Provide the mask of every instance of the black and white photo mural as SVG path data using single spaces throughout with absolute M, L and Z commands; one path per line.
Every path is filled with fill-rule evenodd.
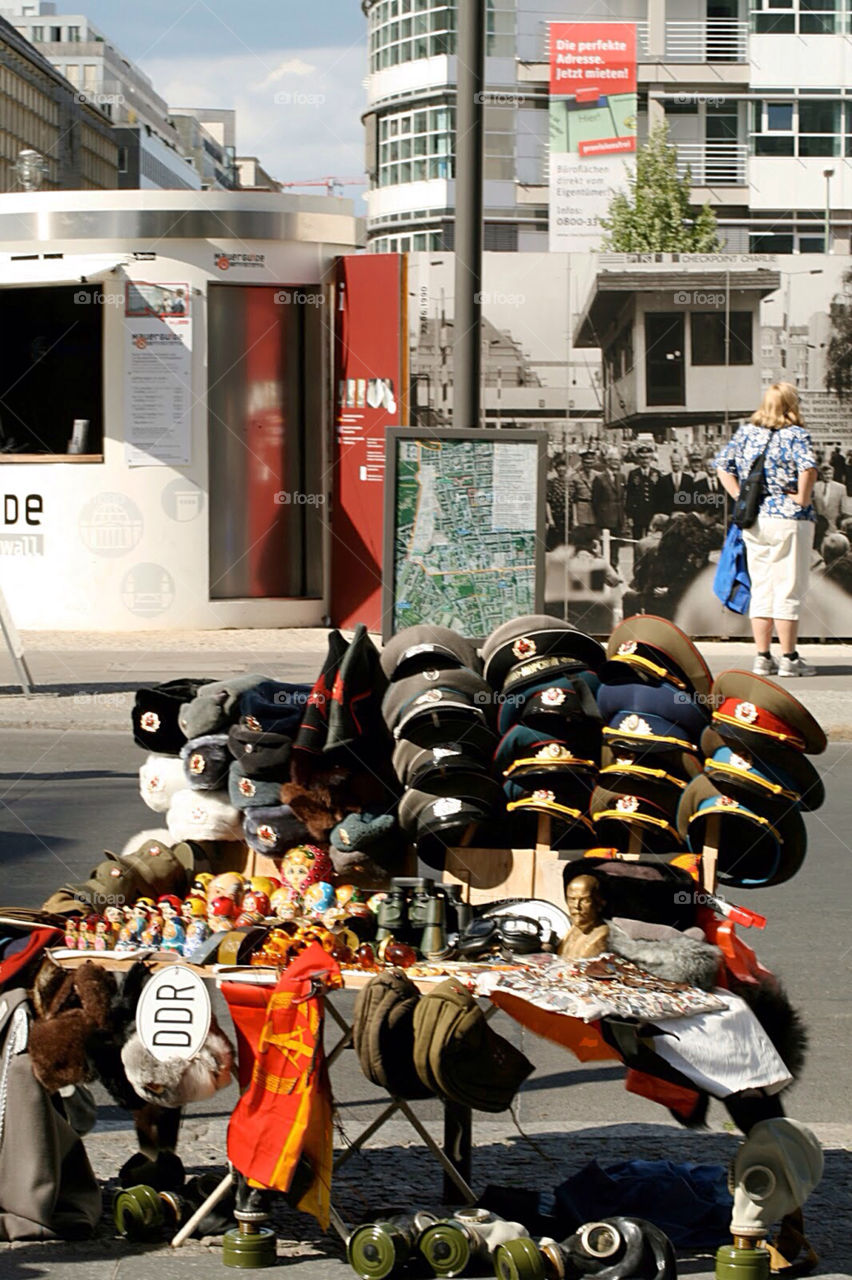
M 713 466 L 719 448 L 759 405 L 764 389 L 777 380 L 796 385 L 821 472 L 814 494 L 816 531 L 810 589 L 800 628 L 802 637 L 852 637 L 852 259 L 838 255 L 675 255 L 486 253 L 482 297 L 482 429 L 544 428 L 549 432 L 544 607 L 591 632 L 605 634 L 620 617 L 642 611 L 667 616 L 695 636 L 749 635 L 749 621 L 725 610 L 712 594 L 712 580 L 728 521 L 728 501 Z M 412 426 L 473 426 L 452 421 L 453 267 L 451 254 L 410 254 L 408 281 L 410 396 Z

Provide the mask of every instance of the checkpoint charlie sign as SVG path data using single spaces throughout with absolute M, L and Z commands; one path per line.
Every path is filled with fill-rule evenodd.
M 211 1002 L 204 982 L 199 976 L 180 965 L 172 965 L 157 972 L 144 987 L 137 1007 L 136 1018 L 137 1031 L 145 1048 L 160 1062 L 176 1058 L 189 1059 L 196 1055 L 205 1041 L 211 1023 Z

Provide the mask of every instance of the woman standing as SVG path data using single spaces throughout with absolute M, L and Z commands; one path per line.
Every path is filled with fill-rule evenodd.
M 750 617 L 757 652 L 753 667 L 754 674 L 787 677 L 814 675 L 816 669 L 800 659 L 796 647 L 799 613 L 807 586 L 816 515 L 810 501 L 817 473 L 811 440 L 802 420 L 796 387 L 781 381 L 767 388 L 760 407 L 716 456 L 719 480 L 734 500 L 753 463 L 764 449 L 764 490 L 756 522 L 743 532 L 752 587 Z M 783 653 L 778 664 L 770 654 L 774 624 Z

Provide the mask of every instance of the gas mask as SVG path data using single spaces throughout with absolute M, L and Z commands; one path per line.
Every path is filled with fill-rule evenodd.
M 734 1159 L 729 1177 L 730 1188 L 735 1199 L 730 1230 L 734 1236 L 765 1236 L 774 1222 L 801 1206 L 820 1181 L 823 1171 L 823 1154 L 817 1139 L 809 1129 L 795 1121 L 782 1117 L 759 1122 L 751 1130 Z

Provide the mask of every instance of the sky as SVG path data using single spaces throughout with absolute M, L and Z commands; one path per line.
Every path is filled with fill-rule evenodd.
M 366 75 L 366 21 L 358 0 L 148 0 L 143 4 L 117 0 L 58 0 L 57 12 L 83 11 L 129 58 L 140 65 L 170 106 L 236 108 L 237 154 L 256 155 L 268 172 L 281 181 L 334 176 L 364 177 L 364 137 L 360 117 L 365 105 L 363 81 Z M 364 188 L 349 186 L 342 193 L 355 199 Z

